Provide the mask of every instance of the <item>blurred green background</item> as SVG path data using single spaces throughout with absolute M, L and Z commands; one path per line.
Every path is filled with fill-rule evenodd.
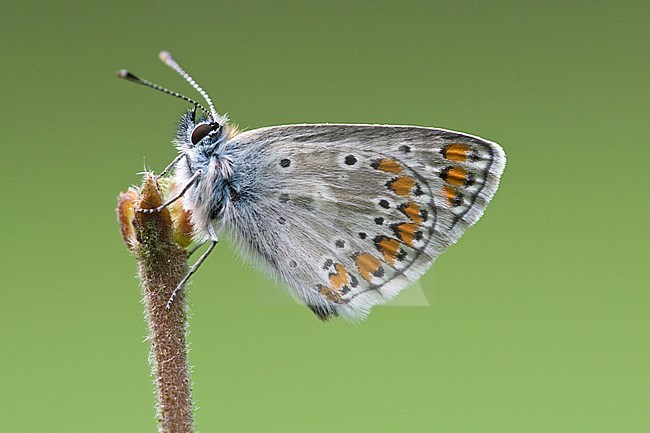
M 650 432 L 649 204 L 649 137 L 650 2 L 329 2 L 56 2 L 3 1 L 0 7 L 1 176 L 2 180 L 0 343 L 0 432 L 155 432 L 152 389 L 135 263 L 121 242 L 114 212 L 117 194 L 138 180 L 144 164 L 160 171 L 175 155 L 170 140 L 185 103 L 116 79 L 113 73 L 121 67 L 194 97 L 184 81 L 158 61 L 158 51 L 168 48 L 213 97 L 217 108 L 245 128 L 307 122 L 393 123 L 444 127 L 476 134 L 501 143 L 509 157 L 502 185 L 482 220 L 439 259 L 420 285 L 431 307 L 378 307 L 358 326 L 341 321 L 322 324 L 305 308 L 289 304 L 282 292 L 254 269 L 242 264 L 233 248 L 224 242 L 194 279 L 191 291 L 191 351 L 198 432 Z

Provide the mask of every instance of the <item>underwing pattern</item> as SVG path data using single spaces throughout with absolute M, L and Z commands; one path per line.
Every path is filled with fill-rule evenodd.
M 216 147 L 210 140 L 193 145 L 187 140 L 195 126 L 189 115 L 181 121 L 177 142 L 180 151 L 188 156 L 176 169 L 176 181 L 185 184 L 199 166 L 206 173 L 185 195 L 184 206 L 191 211 L 199 240 L 209 240 L 214 232 L 228 232 L 244 254 L 263 264 L 270 274 L 286 285 L 322 320 L 338 314 L 351 319 L 364 317 L 373 305 L 386 302 L 425 273 L 439 254 L 480 218 L 496 190 L 505 164 L 505 156 L 498 144 L 466 134 L 439 129 L 406 126 L 328 124 L 276 126 L 238 133 L 225 129 Z
M 443 250 L 454 242 L 480 218 L 496 191 L 506 162 L 505 154 L 498 144 L 472 135 L 441 129 L 411 126 L 335 124 L 302 124 L 270 127 L 241 132 L 228 123 L 227 117 L 217 113 L 209 96 L 179 65 L 167 51 L 160 52 L 161 61 L 181 75 L 207 102 L 209 110 L 192 99 L 137 77 L 126 70 L 119 71 L 117 76 L 193 103 L 194 109 L 181 117 L 175 142 L 179 155 L 165 171 L 173 167 L 175 183 L 182 187 L 182 193 L 159 208 L 139 211 L 155 212 L 182 196 L 184 207 L 190 212 L 197 242 L 212 242 L 208 249 L 171 295 L 169 302 L 216 245 L 220 233 L 228 233 L 242 254 L 258 263 L 300 299 L 323 321 L 338 315 L 351 319 L 365 318 L 372 306 L 386 302 L 424 274 Z M 199 108 L 203 114 L 197 119 Z

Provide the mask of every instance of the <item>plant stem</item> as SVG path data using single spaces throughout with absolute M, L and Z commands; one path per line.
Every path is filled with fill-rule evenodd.
M 156 385 L 158 426 L 160 433 L 193 433 L 193 414 L 186 340 L 187 322 L 187 308 L 184 291 L 182 289 L 168 310 L 166 305 L 171 293 L 187 272 L 187 254 L 184 248 L 174 240 L 171 214 L 167 208 L 158 213 L 146 214 L 137 212 L 133 214 L 131 236 L 128 240 L 123 226 L 122 232 L 128 245 L 137 258 L 139 267 L 138 275 L 140 279 L 151 348 L 149 359 Z M 163 201 L 158 185 L 153 176 L 147 175 L 141 188 L 139 200 L 134 207 L 148 209 L 158 207 Z M 122 195 L 118 208 L 119 219 L 122 225 L 127 218 L 123 216 Z

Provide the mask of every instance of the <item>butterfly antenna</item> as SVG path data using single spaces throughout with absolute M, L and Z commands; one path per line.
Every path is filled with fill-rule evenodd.
M 174 59 L 169 51 L 164 50 L 160 52 L 159 57 L 166 65 L 174 70 L 178 73 L 196 90 L 200 93 L 207 103 L 212 115 L 211 115 L 213 122 L 219 122 L 220 117 L 217 113 L 210 97 L 196 82 Z
M 160 91 L 164 93 L 178 98 L 188 102 L 201 109 L 207 116 L 211 116 L 210 112 L 202 106 L 196 101 L 177 92 L 165 88 L 147 80 L 142 79 L 138 77 L 126 70 L 122 69 L 117 72 L 117 76 L 128 81 L 132 82 Z

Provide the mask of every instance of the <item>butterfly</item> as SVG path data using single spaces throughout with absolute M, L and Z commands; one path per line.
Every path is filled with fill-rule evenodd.
M 208 110 L 192 99 L 121 70 L 118 76 L 177 97 L 193 104 L 193 109 L 181 116 L 175 141 L 179 155 L 161 174 L 173 173 L 174 182 L 182 187 L 181 192 L 158 208 L 139 210 L 143 212 L 156 212 L 179 199 L 191 214 L 195 241 L 210 244 L 174 292 L 169 302 L 217 245 L 221 233 L 227 233 L 243 255 L 261 264 L 268 273 L 286 286 L 323 321 L 335 316 L 356 319 L 364 318 L 374 305 L 387 302 L 425 273 L 440 254 L 480 218 L 496 191 L 506 162 L 505 154 L 498 144 L 469 134 L 428 127 L 354 124 L 303 124 L 275 126 L 240 132 L 225 116 L 217 113 L 209 96 L 179 65 L 167 50 L 160 53 L 161 60 L 185 78 L 206 99 Z

